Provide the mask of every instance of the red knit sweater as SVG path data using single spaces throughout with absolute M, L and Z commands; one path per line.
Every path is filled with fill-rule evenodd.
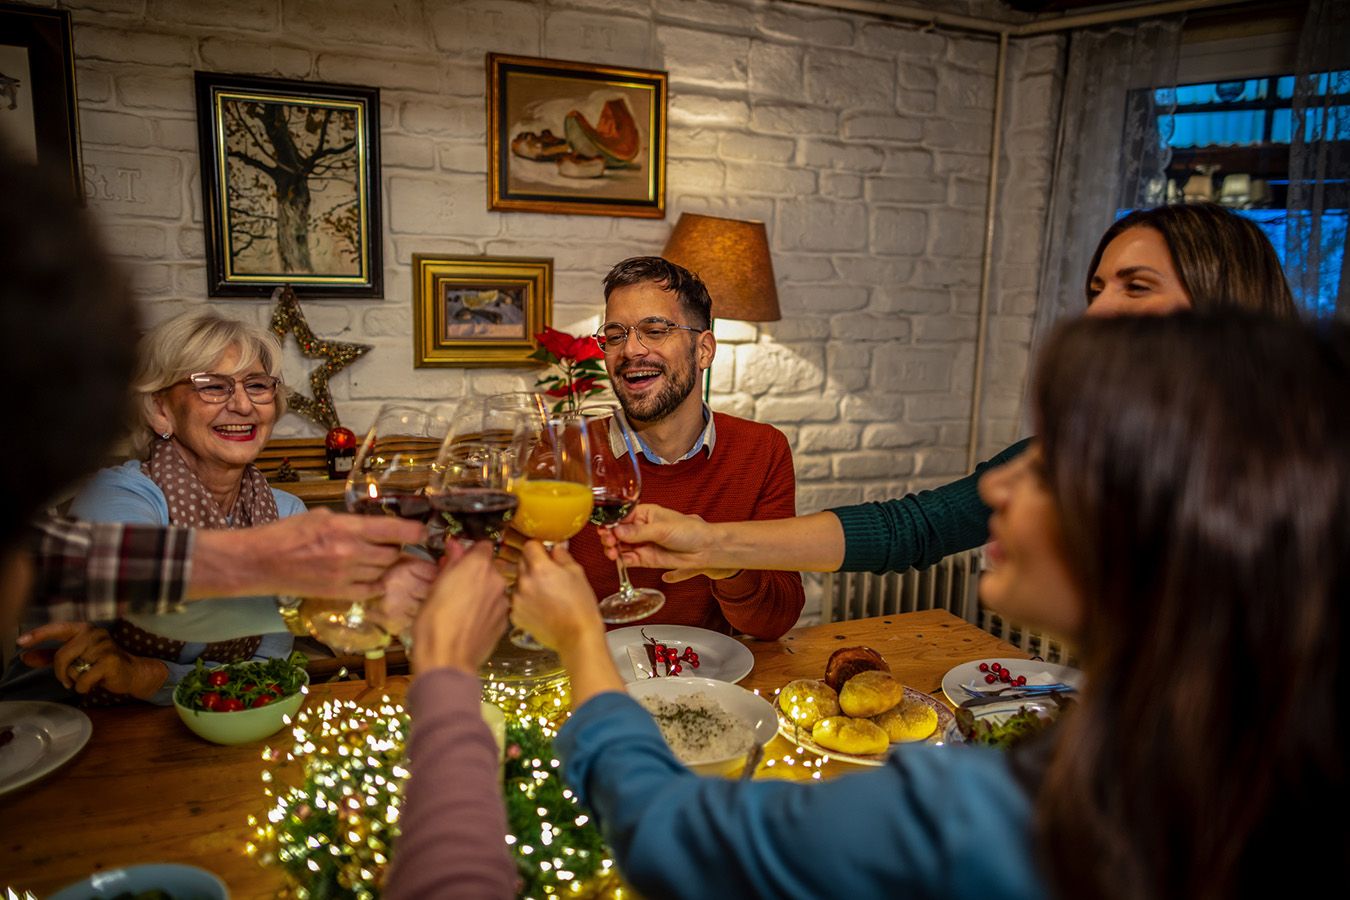
M 711 522 L 785 518 L 795 516 L 795 478 L 790 448 L 783 434 L 771 426 L 714 412 L 716 435 L 712 455 L 701 449 L 694 457 L 672 465 L 656 465 L 639 453 L 642 481 L 641 502 L 658 504 L 683 513 L 698 515 Z M 701 575 L 672 585 L 661 581 L 661 570 L 629 568 L 630 580 L 637 586 L 657 588 L 665 593 L 668 602 L 657 613 L 634 624 L 678 624 L 707 628 L 724 633 L 741 632 L 772 641 L 794 626 L 804 605 L 804 591 L 799 573 L 752 571 L 715 581 Z M 595 529 L 588 527 L 569 541 L 570 554 L 583 566 L 598 597 L 608 596 L 619 588 L 616 564 L 604 556 Z

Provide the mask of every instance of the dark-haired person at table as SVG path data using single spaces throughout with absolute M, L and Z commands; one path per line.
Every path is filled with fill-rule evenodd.
M 700 571 L 736 567 L 808 571 L 896 571 L 932 565 L 946 555 L 979 546 L 987 539 L 988 508 L 979 497 L 977 483 L 984 471 L 1015 458 L 1029 443 L 1023 439 L 976 467 L 975 473 L 943 486 L 883 502 L 869 502 L 771 522 L 703 522 L 643 503 L 629 523 L 599 536 L 612 557 L 616 540 L 625 542 L 625 560 L 629 565 L 677 570 L 666 574 L 666 581 L 680 581 Z M 1190 309 L 1202 312 L 1238 308 L 1282 318 L 1296 318 L 1296 308 L 1274 249 L 1256 224 L 1234 212 L 1213 204 L 1188 204 L 1137 211 L 1120 219 L 1104 233 L 1092 258 L 1085 283 L 1086 316 L 1157 315 Z
M 993 539 L 979 593 L 989 609 L 1073 640 L 1085 665 L 1085 689 L 1049 739 L 1048 756 L 1009 756 L 990 748 L 901 745 L 881 767 L 820 784 L 729 781 L 695 776 L 676 761 L 650 716 L 628 695 L 608 653 L 591 591 L 567 553 L 528 544 L 513 600 L 512 621 L 558 651 L 570 673 L 576 710 L 555 741 L 566 779 L 593 813 L 626 879 L 646 897 L 673 891 L 700 897 L 946 896 L 976 898 L 1216 898 L 1303 895 L 1323 888 L 1326 862 L 1341 859 L 1350 838 L 1346 817 L 1314 812 L 1340 809 L 1348 794 L 1345 755 L 1350 709 L 1339 696 L 1346 681 L 1346 592 L 1350 577 L 1350 426 L 1342 403 L 1350 390 L 1350 330 L 1338 324 L 1320 334 L 1296 322 L 1230 313 L 1078 321 L 1062 326 L 1046 345 L 1033 383 L 1038 441 L 1024 454 L 980 479 Z
M 778 520 L 795 515 L 795 476 L 790 448 L 784 435 L 773 426 L 710 410 L 697 389 L 717 350 L 710 323 L 716 311 L 705 285 L 693 272 L 659 257 L 635 257 L 618 262 L 604 278 L 605 310 L 599 334 L 604 364 L 623 412 L 629 443 L 612 430 L 611 452 L 636 456 L 644 499 L 713 520 Z M 745 633 L 763 640 L 774 640 L 796 624 L 805 600 L 800 574 L 733 564 L 665 588 L 666 606 L 640 623 L 676 624 Z M 570 550 L 586 570 L 599 596 L 618 590 L 618 574 L 593 529 L 588 527 L 569 541 Z M 659 586 L 659 572 L 629 571 L 630 580 L 637 587 Z

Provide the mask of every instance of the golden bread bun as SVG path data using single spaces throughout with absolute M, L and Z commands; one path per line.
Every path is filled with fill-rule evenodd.
M 885 753 L 890 745 L 886 732 L 870 720 L 837 716 L 820 719 L 812 729 L 812 740 L 825 749 L 848 754 L 867 755 Z
M 867 647 L 859 646 L 840 649 L 831 654 L 827 662 L 824 680 L 834 691 L 840 691 L 845 683 L 860 672 L 872 670 L 890 672 L 890 666 L 877 651 Z
M 839 694 L 839 704 L 845 715 L 863 718 L 874 716 L 892 708 L 902 700 L 904 691 L 903 687 L 890 673 L 872 670 L 862 672 L 847 680 Z
M 934 708 L 919 700 L 905 699 L 893 708 L 871 718 L 871 720 L 885 730 L 891 742 L 903 742 L 925 740 L 937 729 L 938 715 Z
M 781 709 L 793 722 L 802 727 L 809 728 L 822 718 L 839 715 L 840 711 L 836 692 L 822 681 L 805 679 L 791 681 L 780 692 L 778 702 Z

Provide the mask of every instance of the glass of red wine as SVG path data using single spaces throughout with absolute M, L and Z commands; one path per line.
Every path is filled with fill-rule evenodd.
M 439 450 L 436 477 L 427 489 L 437 526 L 443 526 L 446 539 L 456 538 L 466 545 L 487 539 L 499 548 L 507 524 L 518 505 L 518 498 L 511 490 L 513 478 L 518 475 L 521 441 L 530 432 L 521 425 L 529 413 L 508 405 L 469 401 L 461 407 L 450 423 Z
M 433 511 L 427 489 L 434 476 L 441 440 L 456 410 L 447 404 L 423 408 L 391 404 L 381 407 L 357 452 L 346 486 L 345 501 L 349 512 L 368 515 L 391 515 L 428 524 Z M 342 652 L 364 651 L 368 659 L 379 658 L 391 638 L 369 610 L 381 598 L 373 597 L 363 601 L 305 601 L 301 610 L 303 622 L 314 637 Z M 438 537 L 433 534 L 429 544 L 433 551 Z M 314 609 L 313 615 L 305 612 L 306 604 Z
M 640 498 L 641 476 L 633 439 L 612 404 L 589 404 L 580 411 L 588 432 L 591 461 L 593 503 L 590 520 L 595 525 L 611 529 L 629 514 Z M 598 602 L 602 618 L 608 624 L 622 624 L 642 619 L 658 611 L 666 601 L 665 594 L 654 588 L 639 588 L 632 585 L 621 557 L 617 562 L 619 590 Z

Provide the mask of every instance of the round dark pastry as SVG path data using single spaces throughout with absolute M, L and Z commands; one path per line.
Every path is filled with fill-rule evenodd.
M 837 692 L 841 690 L 845 682 L 861 672 L 874 670 L 891 673 L 890 666 L 878 652 L 863 645 L 838 649 L 828 659 L 824 677 L 824 681 Z

